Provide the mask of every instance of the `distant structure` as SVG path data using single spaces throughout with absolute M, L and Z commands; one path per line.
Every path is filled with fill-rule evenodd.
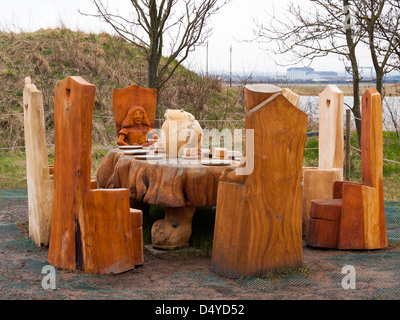
M 288 68 L 287 71 L 287 79 L 296 80 L 304 80 L 308 79 L 308 74 L 314 73 L 316 71 L 312 68 L 308 67 L 295 67 L 291 68 Z
M 286 76 L 288 80 L 316 81 L 325 81 L 338 78 L 338 76 L 337 72 L 331 71 L 316 71 L 312 68 L 308 67 L 294 67 L 292 68 L 288 68 L 287 70 L 287 74 Z

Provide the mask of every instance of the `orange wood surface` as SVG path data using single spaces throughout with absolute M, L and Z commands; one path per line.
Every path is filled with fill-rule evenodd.
M 117 135 L 121 129 L 121 125 L 126 116 L 129 109 L 133 106 L 140 106 L 144 108 L 146 112 L 152 128 L 154 128 L 155 122 L 156 109 L 157 101 L 157 90 L 155 89 L 144 88 L 139 86 L 133 83 L 132 85 L 125 88 L 112 90 L 112 102 L 114 114 L 115 123 Z
M 305 240 L 308 245 L 316 247 L 333 248 L 337 248 L 339 236 L 339 232 L 340 218 L 342 206 L 342 200 L 312 200 L 311 203 L 309 225 L 310 223 L 310 229 L 315 231 L 313 232 L 308 232 Z
M 376 89 L 367 89 L 362 98 L 362 132 L 361 143 L 362 177 L 363 183 L 361 184 L 351 182 L 339 181 L 335 182 L 333 186 L 333 199 L 341 199 L 342 207 L 340 214 L 339 223 L 339 234 L 336 248 L 341 249 L 357 250 L 380 249 L 387 247 L 387 238 L 384 207 L 383 186 L 383 153 L 382 130 L 382 110 L 381 97 Z M 314 240 L 321 237 L 326 237 L 327 229 L 317 227 L 314 220 L 312 228 L 310 218 L 310 226 L 306 240 L 307 245 L 325 247 L 322 243 L 316 244 Z M 322 206 L 316 211 L 325 211 Z M 332 237 L 330 244 L 335 241 Z M 317 202 L 315 206 L 321 206 Z
M 282 92 L 282 88 L 269 84 L 250 84 L 245 86 L 244 91 L 245 95 L 246 107 L 247 111 L 249 111 L 260 104 L 260 103 L 264 102 L 274 95 L 274 94 Z
M 101 188 L 126 188 L 130 190 L 130 199 L 140 201 L 150 204 L 176 208 L 188 205 L 200 207 L 214 206 L 216 204 L 218 183 L 222 172 L 227 168 L 235 165 L 225 166 L 206 166 L 199 163 L 188 163 L 183 165 L 178 162 L 172 163 L 167 162 L 163 164 L 153 164 L 147 161 L 135 159 L 133 155 L 125 155 L 121 149 L 114 148 L 104 157 L 96 172 L 97 179 Z
M 95 92 L 95 86 L 89 83 L 80 77 L 69 77 L 57 83 L 55 93 L 55 143 L 53 215 L 48 258 L 49 263 L 60 268 L 72 270 L 78 269 L 88 273 L 119 273 L 132 269 L 134 265 L 134 242 L 132 216 L 129 206 L 129 193 L 128 189 L 106 190 L 97 190 L 91 177 L 91 144 L 92 120 Z
M 254 172 L 244 177 L 244 184 L 221 181 L 218 189 L 217 208 L 212 261 L 213 269 L 226 275 L 238 277 L 242 276 L 259 275 L 283 266 L 296 268 L 301 266 L 303 261 L 301 222 L 301 211 L 302 193 L 301 188 L 303 156 L 307 129 L 307 116 L 280 94 L 276 94 L 267 101 L 249 111 L 246 116 L 246 129 L 254 129 Z M 246 152 L 246 162 L 248 157 L 253 156 Z

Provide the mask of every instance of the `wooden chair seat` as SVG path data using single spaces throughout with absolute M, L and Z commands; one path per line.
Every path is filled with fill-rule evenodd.
M 329 199 L 327 200 L 312 200 L 311 203 L 309 225 L 310 230 L 314 232 L 308 232 L 306 238 L 306 243 L 310 246 L 328 248 L 336 248 L 338 244 L 339 234 L 340 219 L 342 208 L 342 199 Z
M 362 103 L 362 134 L 361 138 L 362 184 L 343 181 L 337 181 L 333 184 L 332 193 L 333 200 L 312 200 L 308 231 L 306 238 L 306 245 L 324 248 L 335 248 L 347 250 L 360 250 L 381 249 L 387 247 L 387 239 L 385 219 L 383 189 L 383 153 L 382 130 L 382 114 L 381 95 L 374 89 L 368 89 L 363 96 Z

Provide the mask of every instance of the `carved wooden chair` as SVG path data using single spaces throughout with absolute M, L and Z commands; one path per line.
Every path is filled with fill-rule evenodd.
M 303 234 L 307 235 L 308 225 L 310 214 L 311 200 L 316 199 L 332 199 L 332 185 L 334 181 L 343 180 L 343 116 L 344 94 L 336 85 L 328 85 L 325 89 L 319 96 L 319 162 L 317 168 L 303 167 L 303 195 L 302 214 Z
M 306 241 L 307 245 L 314 247 L 346 249 L 379 249 L 387 247 L 387 239 L 384 208 L 383 187 L 383 153 L 382 130 L 382 110 L 381 97 L 376 89 L 368 89 L 362 97 L 362 133 L 361 138 L 362 184 L 350 182 L 338 181 L 333 184 L 333 200 L 313 200 L 311 206 L 309 225 Z
M 144 88 L 139 86 L 133 83 L 132 85 L 125 88 L 112 90 L 112 103 L 115 123 L 117 135 L 121 129 L 121 125 L 126 116 L 129 109 L 133 106 L 140 106 L 145 109 L 152 128 L 154 128 L 155 122 L 157 99 L 157 90 L 155 89 Z
M 286 88 L 283 88 L 282 91 L 282 95 L 294 105 L 294 106 L 299 107 L 300 101 L 300 96 L 294 92 L 290 89 Z
M 254 136 L 252 147 L 248 148 L 250 143 L 246 138 L 246 162 L 254 164 L 253 171 L 237 179 L 229 177 L 234 171 L 222 175 L 218 187 L 216 216 L 212 257 L 212 269 L 216 272 L 222 272 L 226 277 L 257 276 L 283 266 L 295 267 L 301 267 L 303 260 L 301 224 L 301 203 L 302 199 L 301 184 L 303 158 L 307 127 L 307 116 L 279 93 L 247 112 L 246 119 L 246 130 L 253 130 Z
M 120 273 L 131 269 L 143 263 L 142 220 L 142 211 L 130 209 L 127 189 L 93 189 L 95 186 L 91 180 L 91 143 L 92 121 L 95 93 L 95 86 L 87 82 L 80 77 L 69 77 L 57 83 L 55 91 L 55 154 L 54 177 L 54 195 L 50 243 L 48 257 L 49 263 L 58 267 L 71 270 L 79 269 L 87 273 Z
M 267 100 L 272 96 L 277 93 L 282 93 L 282 88 L 269 84 L 249 84 L 244 87 L 244 91 L 246 106 L 247 111 L 249 111 L 263 102 Z
M 26 166 L 29 214 L 29 237 L 39 246 L 49 244 L 53 198 L 53 166 L 49 166 L 46 146 L 45 125 L 42 92 L 37 89 L 35 85 L 31 83 L 30 77 L 26 77 L 23 93 L 25 146 L 26 158 Z

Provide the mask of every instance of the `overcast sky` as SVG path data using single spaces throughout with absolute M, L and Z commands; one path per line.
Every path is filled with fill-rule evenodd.
M 208 72 L 217 71 L 229 72 L 231 63 L 230 54 L 230 46 L 232 46 L 232 69 L 234 73 L 242 72 L 250 74 L 252 72 L 284 72 L 287 68 L 277 67 L 266 51 L 262 50 L 256 42 L 249 43 L 242 41 L 254 38 L 253 30 L 255 26 L 253 19 L 257 17 L 261 21 L 267 11 L 271 12 L 272 8 L 278 13 L 287 6 L 290 0 L 233 0 L 213 17 L 210 25 L 213 29 L 213 34 L 209 40 L 208 53 Z M 112 29 L 105 23 L 96 18 L 83 16 L 78 11 L 90 13 L 95 13 L 95 8 L 90 0 L 1 0 L 0 26 L 3 30 L 24 31 L 34 31 L 41 28 L 53 28 L 60 25 L 60 19 L 69 28 L 73 30 L 79 29 L 84 31 L 93 32 L 107 31 L 111 33 Z M 185 65 L 193 70 L 206 72 L 206 47 L 199 47 L 190 56 Z M 343 63 L 334 56 L 317 60 L 312 66 L 318 71 L 336 71 L 343 72 L 344 68 Z M 113 0 L 109 3 L 119 7 L 123 13 L 130 9 L 131 5 L 129 0 Z M 371 66 L 368 54 L 360 55 L 361 64 L 365 66 Z M 300 1 L 304 4 L 304 0 L 293 0 L 294 2 Z

